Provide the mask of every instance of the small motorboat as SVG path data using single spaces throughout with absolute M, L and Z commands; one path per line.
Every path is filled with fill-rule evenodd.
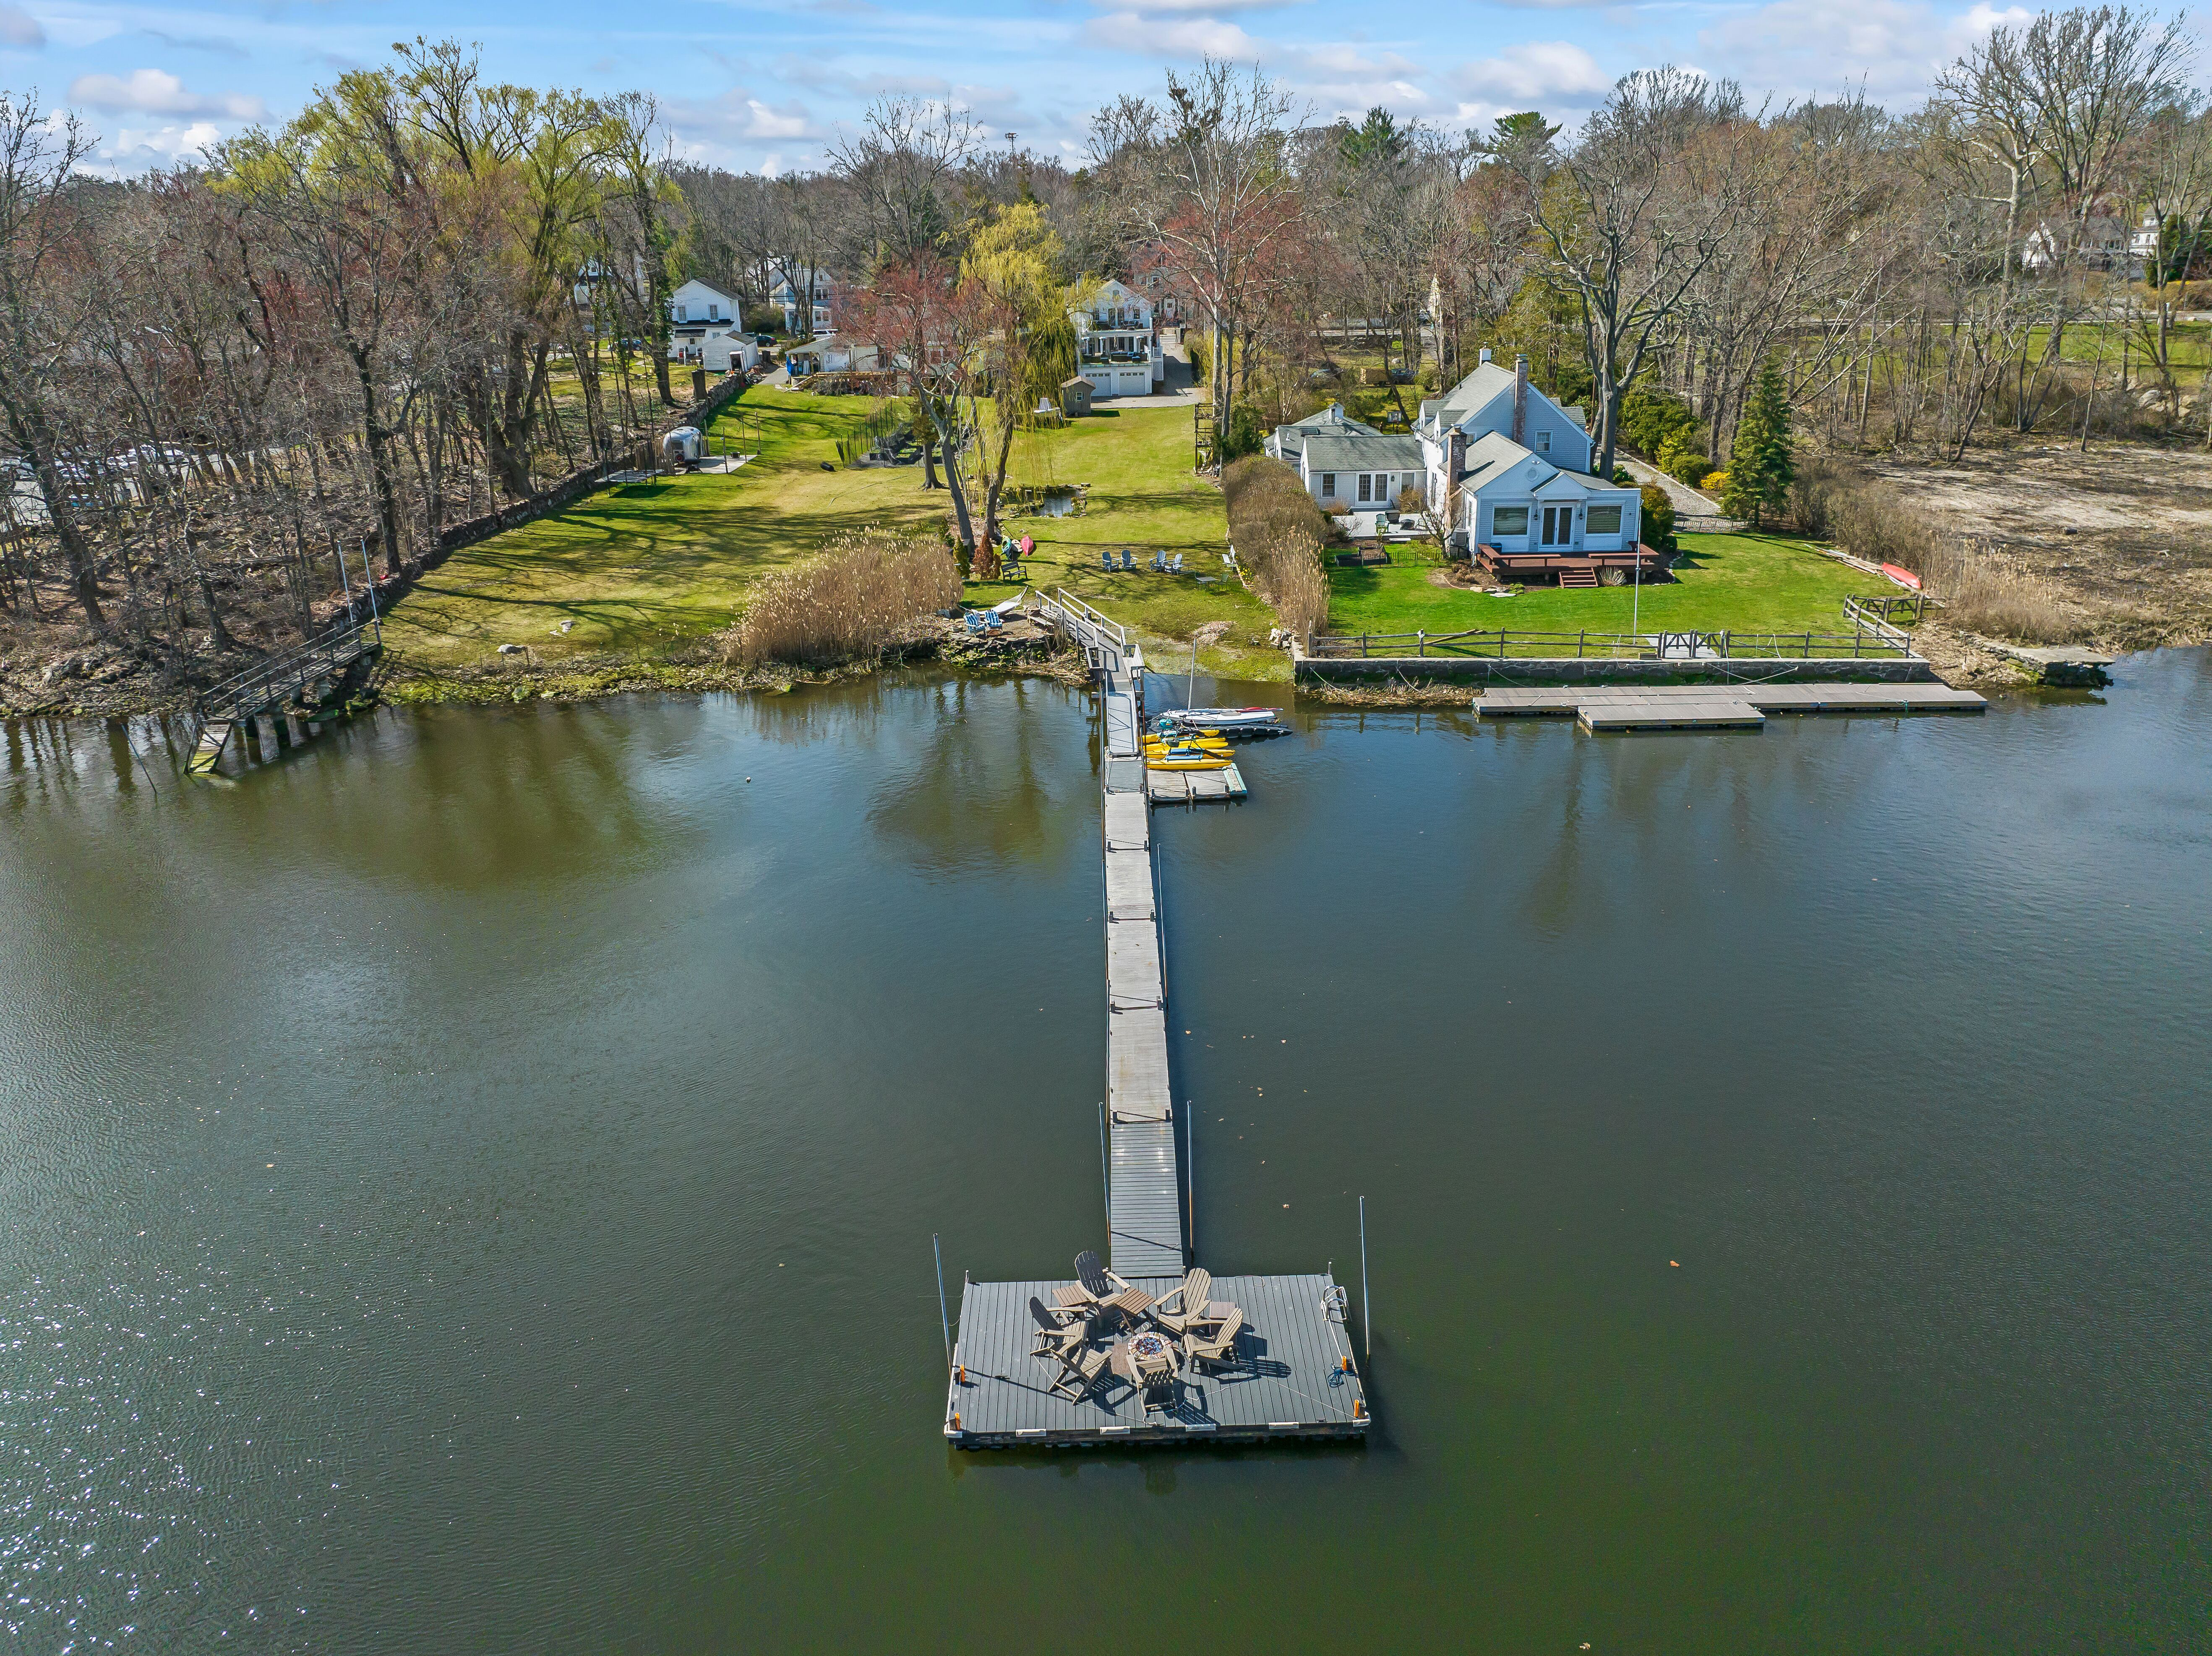
M 1188 708 L 1165 712 L 1160 716 L 1181 725 L 1200 725 L 1214 728 L 1226 734 L 1238 728 L 1249 728 L 1274 724 L 1279 709 L 1263 707 L 1249 707 L 1242 708 Z

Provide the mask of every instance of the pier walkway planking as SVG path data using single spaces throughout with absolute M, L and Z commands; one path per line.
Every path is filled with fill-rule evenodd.
M 1206 1374 L 1187 1370 L 1171 1408 L 1147 1412 L 1134 1389 L 1111 1379 L 1076 1401 L 1050 1390 L 1058 1364 L 1032 1356 L 1036 1330 L 1030 1298 L 1050 1303 L 1058 1282 L 965 1283 L 944 1429 L 949 1441 L 966 1448 L 1315 1437 L 1364 1437 L 1370 1422 L 1343 1321 L 1343 1294 L 1327 1274 L 1216 1279 L 1212 1290 L 1245 1313 L 1234 1362 Z M 1099 683 L 1106 750 L 1102 782 L 1102 883 L 1105 910 L 1109 1053 L 1106 1165 L 1109 1270 L 1158 1297 L 1178 1285 L 1193 1258 L 1179 1138 L 1188 1127 L 1173 1105 L 1167 1039 L 1164 956 L 1149 810 L 1152 798 L 1241 798 L 1244 786 L 1237 772 L 1149 773 L 1140 756 L 1142 708 L 1127 666 L 1127 637 L 1115 624 L 1064 595 L 1039 604 L 1036 618 L 1063 631 L 1083 652 Z
M 1120 1382 L 1099 1387 L 1079 1403 L 1048 1390 L 1054 1366 L 1030 1357 L 1034 1325 L 1027 1307 L 1032 1296 L 1049 1305 L 1060 1281 L 967 1283 L 963 1289 L 955 1372 L 949 1385 L 947 1415 L 969 1447 L 1102 1447 L 1121 1441 L 1246 1441 L 1262 1438 L 1359 1438 L 1367 1429 L 1364 1388 L 1349 1363 L 1353 1355 L 1330 1277 L 1314 1274 L 1215 1278 L 1212 1292 L 1244 1309 L 1248 1323 L 1235 1367 L 1188 1378 L 1173 1408 L 1147 1412 L 1137 1391 Z M 1165 1294 L 1182 1279 L 1180 1271 L 1133 1282 L 1154 1297 Z
M 1479 719 L 1571 715 L 1591 731 L 1644 729 L 1760 727 L 1766 714 L 1840 713 L 1980 713 L 1988 704 L 1978 694 L 1936 682 L 1751 683 L 1699 685 L 1499 687 L 1474 701 Z

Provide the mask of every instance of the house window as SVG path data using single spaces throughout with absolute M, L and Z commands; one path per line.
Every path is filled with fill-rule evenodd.
M 1528 508 L 1524 506 L 1495 507 L 1492 518 L 1492 533 L 1498 538 L 1524 537 L 1528 531 Z
M 678 305 L 676 308 L 677 319 L 680 321 L 688 320 L 688 306 L 684 305 Z
M 1547 429 L 1539 429 L 1535 434 L 1535 446 L 1538 452 L 1548 452 L 1551 434 Z
M 1365 503 L 1372 499 L 1370 492 L 1373 480 L 1370 474 L 1358 474 L 1358 499 Z
M 1325 473 L 1321 475 L 1321 494 L 1323 498 L 1334 498 L 1335 492 L 1335 474 Z
M 1594 506 L 1588 509 L 1585 524 L 1586 532 L 1595 536 L 1618 535 L 1621 531 L 1622 509 L 1621 506 Z

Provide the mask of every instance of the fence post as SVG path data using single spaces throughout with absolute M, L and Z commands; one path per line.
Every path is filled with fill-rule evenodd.
M 1417 629 L 1417 657 L 1425 657 L 1425 629 Z

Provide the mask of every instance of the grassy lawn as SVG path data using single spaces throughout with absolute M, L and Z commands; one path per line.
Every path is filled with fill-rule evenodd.
M 386 622 L 387 636 L 408 659 L 430 667 L 484 663 L 502 642 L 527 644 L 544 659 L 611 650 L 653 654 L 728 625 L 742 610 L 746 589 L 763 572 L 814 552 L 833 533 L 878 523 L 938 529 L 951 512 L 947 492 L 924 493 L 920 467 L 825 470 L 839 440 L 866 423 L 874 401 L 753 389 L 714 422 L 715 434 L 732 434 L 739 413 L 758 423 L 761 457 L 733 475 L 687 476 L 599 491 L 568 511 L 459 551 L 426 578 Z M 1287 676 L 1287 658 L 1260 647 L 1273 616 L 1232 578 L 1220 579 L 1226 522 L 1218 488 L 1191 474 L 1190 405 L 1115 403 L 1062 429 L 1018 435 L 1009 482 L 1042 486 L 1088 483 L 1088 508 L 1082 516 L 1009 519 L 1007 531 L 1038 541 L 1029 573 L 1033 585 L 1063 585 L 1152 640 L 1186 639 L 1195 626 L 1225 620 L 1232 633 L 1204 658 L 1208 670 L 1230 676 Z M 1106 548 L 1184 554 L 1182 577 L 1104 573 L 1097 555 Z M 970 604 L 994 602 L 1020 589 L 1003 584 L 970 584 Z
M 1390 567 L 1332 570 L 1331 629 L 1338 634 L 1443 632 L 1472 629 L 1629 632 L 1633 613 L 1642 631 L 1848 631 L 1841 610 L 1844 596 L 1878 586 L 1869 577 L 1817 553 L 1803 540 L 1776 534 L 1682 535 L 1674 580 L 1641 588 L 1560 589 L 1534 585 L 1517 597 L 1496 597 L 1431 583 L 1437 557 L 1432 549 L 1393 547 Z
M 1018 440 L 1009 481 L 1042 486 L 1088 483 L 1088 507 L 1082 515 L 1010 519 L 1007 532 L 1037 541 L 1028 572 L 1031 585 L 1063 586 L 1156 645 L 1188 638 L 1196 627 L 1226 621 L 1232 630 L 1201 656 L 1203 670 L 1230 678 L 1288 677 L 1288 657 L 1264 647 L 1273 614 L 1221 567 L 1227 544 L 1224 507 L 1217 485 L 1192 473 L 1191 405 L 1108 402 L 1091 417 Z M 1109 575 L 1101 568 L 1100 552 L 1125 548 L 1137 554 L 1138 571 Z M 1143 567 L 1156 549 L 1184 555 L 1183 575 L 1158 576 Z M 972 602 L 1018 590 L 970 586 Z M 1158 657 L 1164 668 L 1177 658 L 1170 643 Z
M 859 428 L 876 406 L 869 398 L 829 398 L 753 389 L 740 400 L 744 409 L 760 417 L 761 457 L 734 474 L 683 476 L 598 491 L 571 509 L 460 550 L 426 577 L 386 621 L 386 636 L 408 659 L 430 666 L 483 662 L 504 642 L 526 643 L 544 658 L 617 649 L 649 653 L 727 626 L 742 605 L 745 588 L 763 572 L 814 551 L 830 534 L 878 522 L 921 525 L 941 519 L 946 497 L 921 493 L 918 470 L 895 469 L 821 470 L 839 439 Z

